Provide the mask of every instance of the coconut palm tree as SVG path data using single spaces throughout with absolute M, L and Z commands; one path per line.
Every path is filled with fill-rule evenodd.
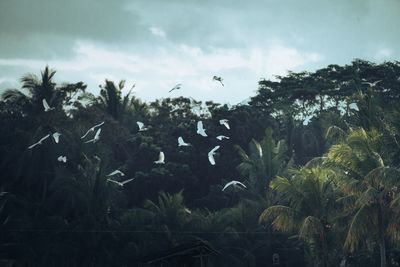
M 397 188 L 400 184 L 398 178 L 400 175 L 400 171 L 396 168 L 386 165 L 387 159 L 380 155 L 384 155 L 384 136 L 376 130 L 373 129 L 367 132 L 362 127 L 349 133 L 345 142 L 332 146 L 328 154 L 330 162 L 341 167 L 344 171 L 344 175 L 338 175 L 337 182 L 351 205 L 348 206 L 352 216 L 345 243 L 345 248 L 354 251 L 360 242 L 366 238 L 371 237 L 371 233 L 375 233 L 380 248 L 381 266 L 386 266 L 386 257 L 385 234 L 393 237 L 397 237 L 399 232 L 399 228 L 395 219 L 398 215 L 398 210 L 394 209 L 396 206 Z
M 279 141 L 276 145 L 272 135 L 272 129 L 268 128 L 265 132 L 265 136 L 261 142 L 259 142 L 253 139 L 249 145 L 249 149 L 250 153 L 248 154 L 239 146 L 235 146 L 239 153 L 242 159 L 242 162 L 236 167 L 243 175 L 247 177 L 246 184 L 252 193 L 259 196 L 264 197 L 269 186 L 269 182 L 284 169 L 287 149 L 284 141 Z
M 316 264 L 322 261 L 324 267 L 328 266 L 328 233 L 332 227 L 332 213 L 335 201 L 335 190 L 330 177 L 332 173 L 330 170 L 321 166 L 309 169 L 305 167 L 298 171 L 293 171 L 293 175 L 288 178 L 278 176 L 271 182 L 270 187 L 282 196 L 281 204 L 275 205 L 265 209 L 259 218 L 259 223 L 272 222 L 273 228 L 279 231 L 291 233 L 296 232 L 300 238 L 304 240 L 310 245 L 315 245 L 314 255 Z

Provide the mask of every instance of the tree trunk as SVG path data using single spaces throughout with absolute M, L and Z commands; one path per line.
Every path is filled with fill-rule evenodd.
M 381 267 L 386 267 L 386 256 L 385 241 L 384 236 L 383 221 L 382 210 L 381 205 L 378 204 L 378 240 L 380 248 Z

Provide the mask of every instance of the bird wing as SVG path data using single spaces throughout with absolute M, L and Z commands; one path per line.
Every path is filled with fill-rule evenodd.
M 178 137 L 178 145 L 180 146 L 184 146 L 185 144 L 185 143 L 182 137 Z
M 165 158 L 164 152 L 161 151 L 159 155 L 159 161 L 164 162 Z
M 46 111 L 50 109 L 50 107 L 47 102 L 45 98 L 42 100 L 43 106 L 45 110 Z
M 120 183 L 123 185 L 124 185 L 129 182 L 135 179 L 134 178 L 128 179 Z
M 225 120 L 224 125 L 228 130 L 230 130 L 230 127 L 227 121 L 226 122 Z
M 57 143 L 59 143 L 59 138 L 61 134 L 57 133 L 59 132 L 54 132 L 56 133 L 53 133 L 52 138 L 53 136 L 54 141 Z
M 90 128 L 81 138 L 82 139 L 86 137 L 91 131 L 94 131 L 94 127 Z
M 104 121 L 100 123 L 96 125 L 95 125 L 91 128 L 93 128 L 93 130 L 98 127 L 104 124 Z
M 235 183 L 235 181 L 231 181 L 229 182 L 223 187 L 222 191 L 224 191 L 226 188 Z
M 47 134 L 47 135 L 40 139 L 39 143 L 40 143 L 46 139 L 51 135 L 49 134 Z
M 117 184 L 121 186 L 122 186 L 122 183 L 119 182 L 111 179 L 108 179 L 106 180 Z
M 35 143 L 28 147 L 28 149 L 31 149 L 40 143 L 38 142 L 36 143 Z
M 198 121 L 197 126 L 197 130 L 198 132 L 203 131 L 204 131 L 203 125 L 202 121 Z
M 219 146 L 220 145 L 216 146 L 208 153 L 214 154 L 216 150 L 217 150 L 221 147 Z
M 107 175 L 108 176 L 112 176 L 121 172 L 118 170 L 116 170 Z
M 143 128 L 144 124 L 142 122 L 138 121 L 137 120 L 137 124 L 139 128 L 139 130 Z
M 96 133 L 94 139 L 95 140 L 99 139 L 99 136 L 101 132 L 101 128 L 99 128 Z
M 215 165 L 215 160 L 213 154 L 210 152 L 209 151 L 208 156 L 209 162 L 213 165 Z

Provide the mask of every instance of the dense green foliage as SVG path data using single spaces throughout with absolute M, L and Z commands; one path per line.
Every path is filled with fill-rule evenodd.
M 123 96 L 124 80 L 117 85 L 107 79 L 98 96 L 88 93 L 83 82 L 58 85 L 53 82 L 55 72 L 46 67 L 41 76 L 27 75 L 23 77 L 21 90 L 12 89 L 2 92 L 0 104 L 1 127 L 0 132 L 0 260 L 15 260 L 16 266 L 140 266 L 146 257 L 169 248 L 202 240 L 219 252 L 208 259 L 209 266 L 272 266 L 272 254 L 278 253 L 284 266 L 338 266 L 345 261 L 348 266 L 394 266 L 400 262 L 400 135 L 400 62 L 378 64 L 356 59 L 352 64 L 344 66 L 332 65 L 314 72 L 291 73 L 274 81 L 260 80 L 258 92 L 248 105 L 237 105 L 230 109 L 225 105 L 185 98 L 170 98 L 144 103 L 130 92 Z M 216 164 L 211 166 L 207 153 L 217 145 L 221 146 L 214 155 Z M 195 133 L 199 119 L 203 122 L 207 138 Z M 231 186 L 222 191 L 225 184 L 232 180 L 241 181 L 247 187 Z M 122 187 L 106 179 L 121 180 L 135 178 Z M 154 164 L 161 150 L 165 155 L 165 164 Z M 126 176 L 107 176 L 116 169 L 122 171 Z M 148 130 L 140 132 L 136 121 L 142 121 Z M 27 148 L 49 134 L 48 138 L 34 148 Z M 180 135 L 190 146 L 177 146 Z M 100 126 L 83 138 L 88 129 L 102 122 Z M 94 137 L 100 127 L 99 141 L 86 142 Z M 44 112 L 43 98 L 53 109 Z M 227 119 L 231 129 L 220 124 L 220 119 Z M 67 162 L 58 161 L 58 156 L 67 156 Z M 51 135 L 56 132 L 60 133 L 59 142 Z M 218 135 L 227 136 L 231 139 L 217 140 Z

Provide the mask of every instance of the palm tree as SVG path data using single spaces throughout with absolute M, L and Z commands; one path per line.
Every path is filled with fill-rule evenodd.
M 331 174 L 330 170 L 321 166 L 309 169 L 305 167 L 298 171 L 292 171 L 295 173 L 289 178 L 281 177 L 277 177 L 271 182 L 270 187 L 281 195 L 285 201 L 281 201 L 282 204 L 272 206 L 263 211 L 259 218 L 259 223 L 271 221 L 274 229 L 287 233 L 297 232 L 300 238 L 304 240 L 310 245 L 315 245 L 315 250 L 316 264 L 322 259 L 323 266 L 328 266 L 328 244 L 327 235 L 332 226 L 332 212 L 335 201 L 335 190 L 330 178 Z
M 269 182 L 278 174 L 282 171 L 285 165 L 286 150 L 287 150 L 284 140 L 280 141 L 276 144 L 272 136 L 272 129 L 268 128 L 265 132 L 265 136 L 260 143 L 253 139 L 250 143 L 249 148 L 250 153 L 248 154 L 239 146 L 235 146 L 239 153 L 243 161 L 236 167 L 243 175 L 248 177 L 246 183 L 250 191 L 255 195 L 264 198 L 269 186 Z
M 353 212 L 345 243 L 345 248 L 354 251 L 360 241 L 374 233 L 377 235 L 378 243 L 380 248 L 381 266 L 386 266 L 386 258 L 385 233 L 392 236 L 398 236 L 399 228 L 394 219 L 398 214 L 398 210 L 394 209 L 396 202 L 395 198 L 397 193 L 397 188 L 400 184 L 398 180 L 400 173 L 398 169 L 385 164 L 386 159 L 380 156 L 384 154 L 383 139 L 383 135 L 375 130 L 365 131 L 362 127 L 351 132 L 347 137 L 345 142 L 332 146 L 328 154 L 330 161 L 344 170 L 345 175 L 340 175 L 337 180 L 340 187 L 346 196 L 347 200 L 352 200 L 349 212 Z

